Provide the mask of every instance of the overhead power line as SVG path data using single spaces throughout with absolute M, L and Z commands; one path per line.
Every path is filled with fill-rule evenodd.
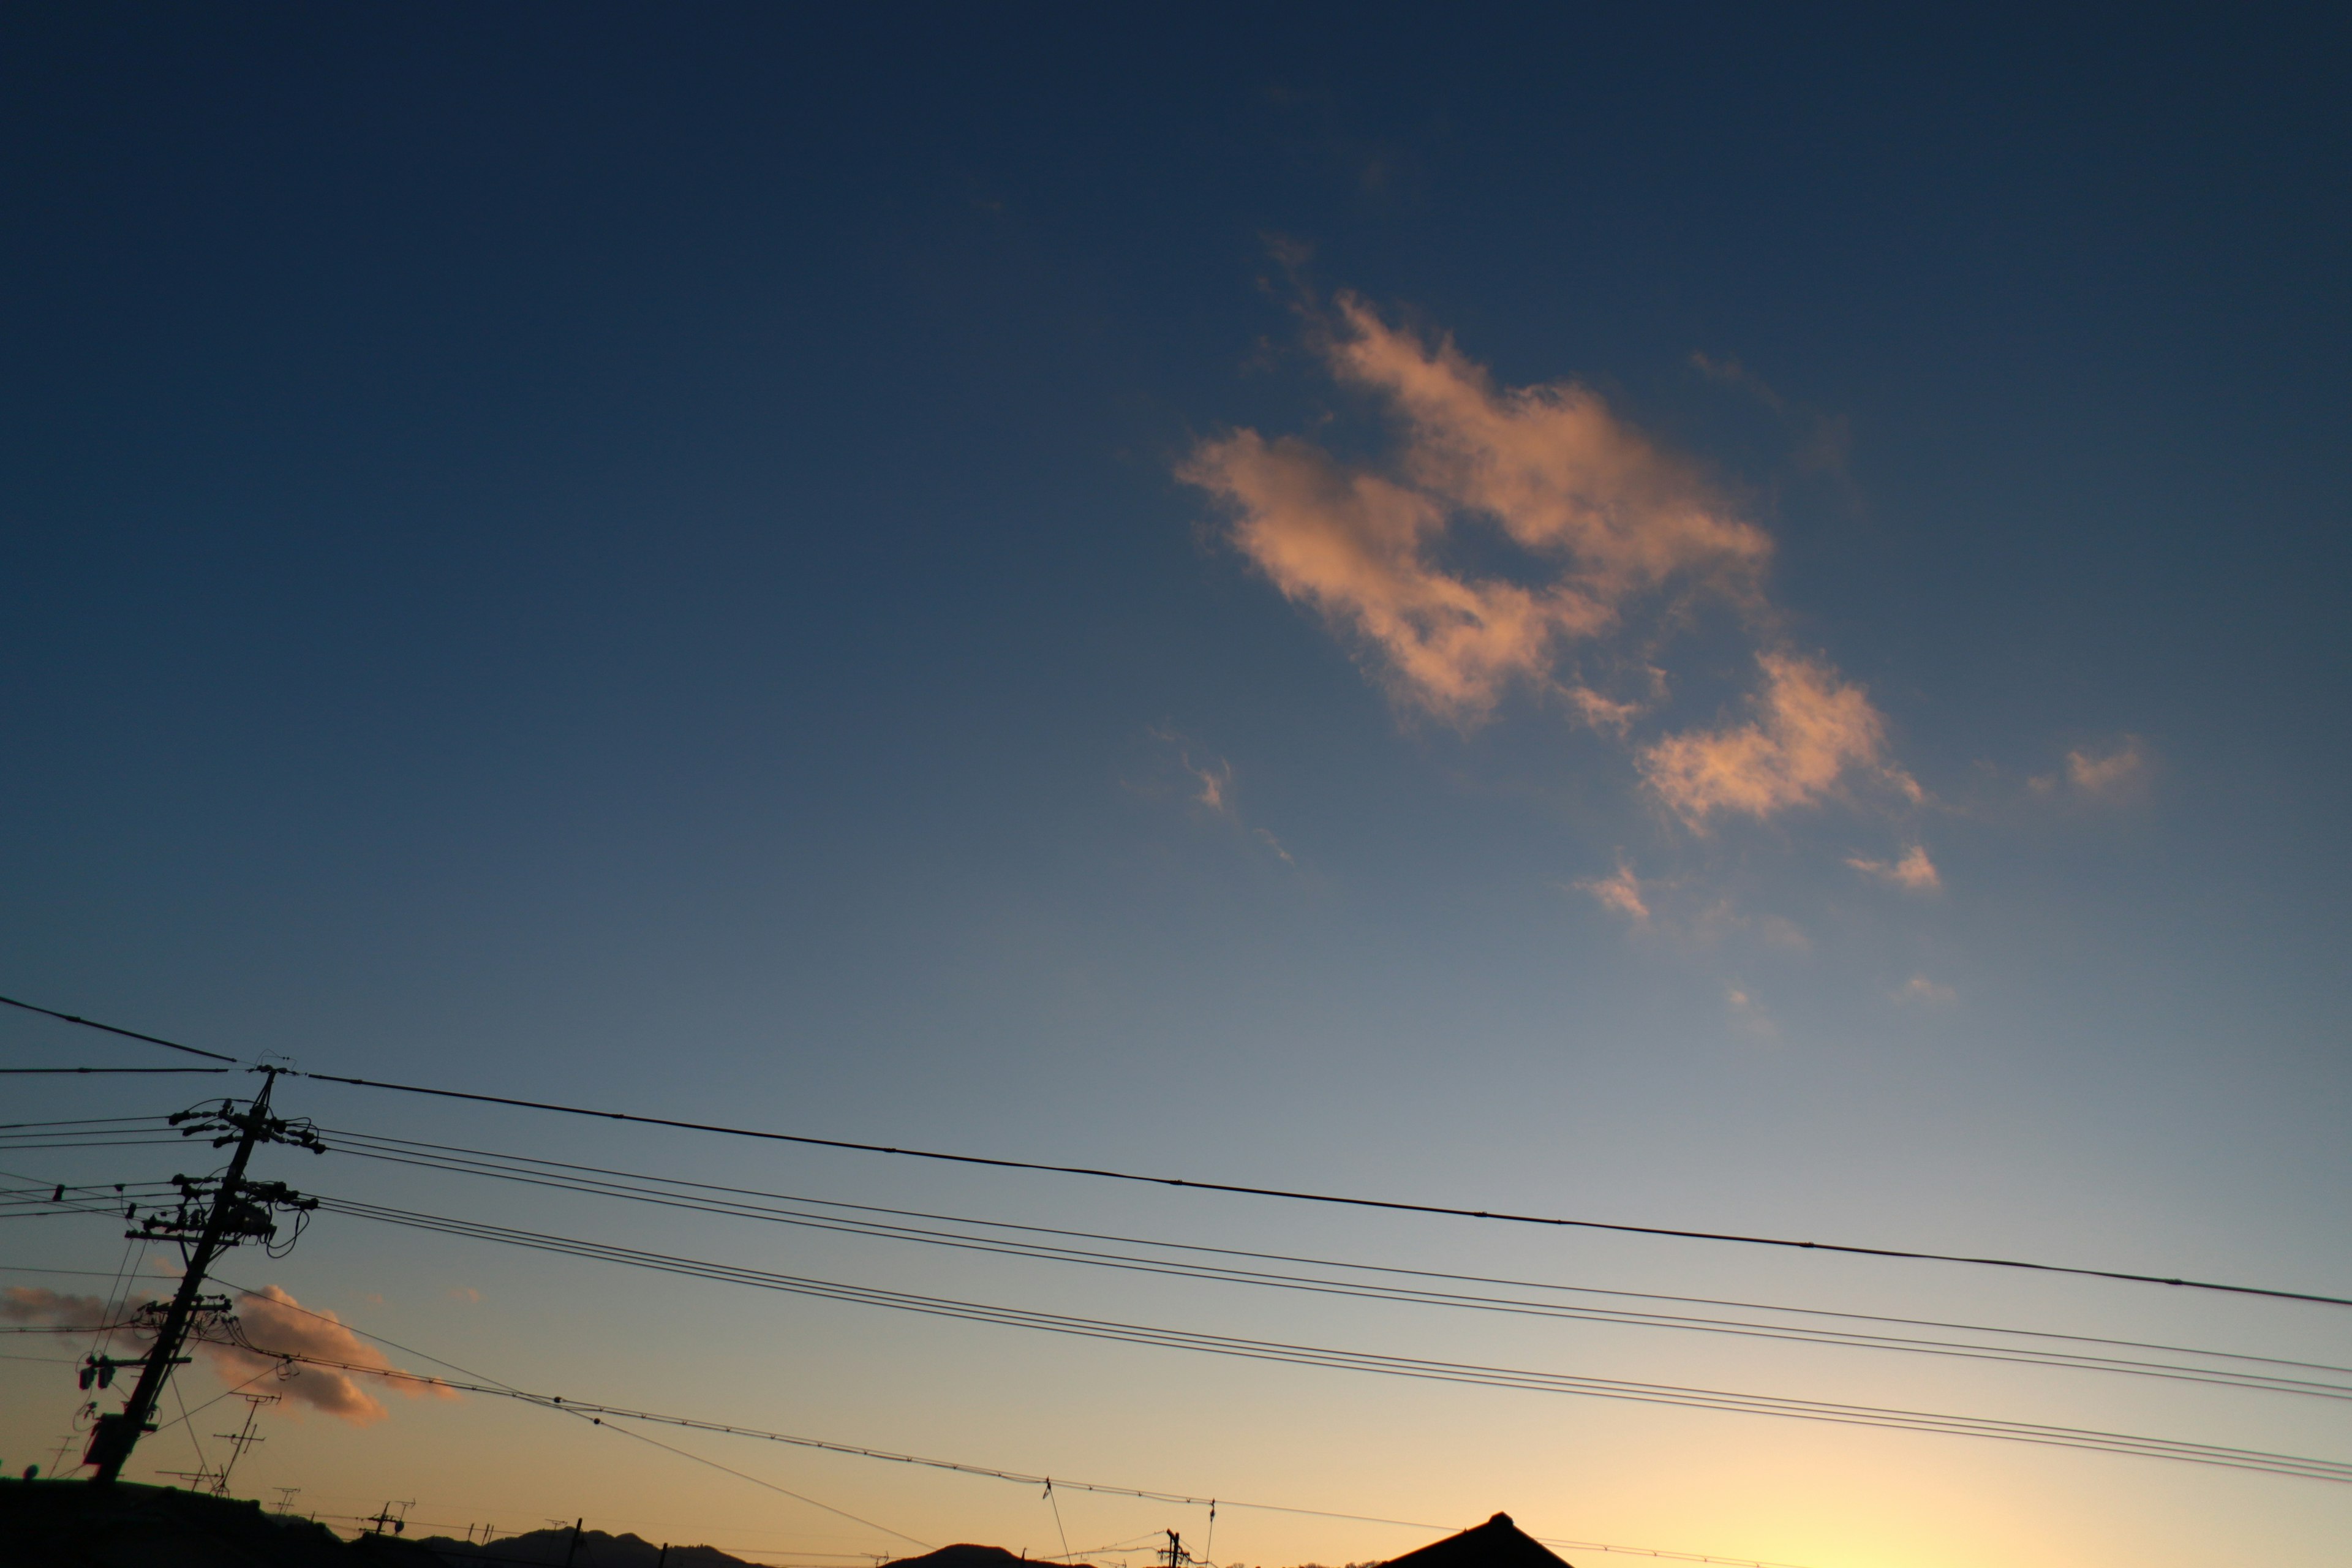
M 1433 1360 L 1143 1325 L 840 1283 L 323 1196 L 321 1210 L 448 1235 L 801 1296 L 1092 1339 L 1430 1381 L 1777 1416 L 1835 1424 L 1960 1436 L 2168 1459 L 2352 1484 L 2352 1463 L 2138 1435 L 2031 1423 Z
M 518 1401 L 603 1424 L 603 1417 L 647 1422 L 1011 1482 L 1027 1487 L 1045 1485 L 1096 1494 L 1191 1507 L 1211 1506 L 1435 1531 L 1458 1531 L 1462 1526 L 1265 1502 L 1199 1496 L 1175 1491 L 1080 1480 L 915 1455 L 689 1417 L 628 1409 L 523 1390 L 359 1328 L 345 1320 L 280 1301 L 275 1307 L 332 1323 L 394 1350 L 459 1373 L 464 1381 L 381 1369 L 248 1345 L 248 1349 L 289 1362 L 372 1375 L 389 1376 Z M 1560 1538 L 1538 1537 L 1549 1546 L 1736 1568 L 1804 1568 L 1800 1564 Z M 1091 1548 L 1065 1556 L 1082 1557 L 1111 1548 Z M 221 1283 L 249 1294 L 250 1289 L 222 1279 Z M 617 1426 L 609 1429 L 643 1439 L 643 1436 Z M 667 1450 L 692 1459 L 700 1458 L 677 1449 Z
M 285 1068 L 280 1075 L 362 1088 L 720 1135 L 898 1157 L 1317 1204 L 1548 1227 L 1572 1228 L 1903 1260 L 1927 1261 L 2053 1274 L 2352 1308 L 2352 1297 L 2028 1260 L 1559 1216 L 1147 1174 L 1104 1168 L 905 1147 L 690 1121 L 489 1094 Z M 233 1064 L 234 1058 L 1 996 L 1 1003 L 63 1021 Z
M 235 1066 L 242 1065 L 236 1057 L 184 1045 L 158 1037 L 89 1019 L 1 995 L 0 1004 L 79 1026 Z
M 1649 1295 L 1112 1236 L 809 1199 L 347 1131 L 331 1130 L 335 1152 L 458 1174 L 817 1230 L 1052 1262 L 1310 1293 L 1654 1329 L 1676 1330 L 2186 1381 L 2313 1397 L 2352 1399 L 2352 1384 L 2249 1369 L 2256 1364 L 2352 1376 L 2352 1368 L 2198 1350 L 1966 1325 L 1932 1324 L 1983 1335 L 2028 1334 L 2038 1339 L 2219 1358 L 2247 1365 L 2218 1368 L 2098 1354 L 2077 1349 L 1982 1343 L 1870 1332 L 1849 1327 L 1734 1320 L 1434 1289 L 1428 1281 L 1657 1300 Z M 1705 1305 L 1921 1327 L 1913 1321 L 1738 1302 L 1704 1301 Z M 1086 1239 L 1185 1254 L 1179 1258 L 1146 1256 L 1026 1239 L 1037 1236 Z M 1337 1279 L 1249 1268 L 1206 1258 L 1274 1262 L 1386 1279 Z M 1026 1234 L 1013 1237 L 943 1230 L 864 1217 L 872 1214 Z M 823 1214 L 752 1199 L 852 1211 Z
M 226 1074 L 236 1069 L 228 1068 L 185 1068 L 57 1067 L 53 1068 L 0 1068 L 0 1076 L 59 1075 L 148 1075 Z
M 1109 1169 L 901 1147 L 726 1125 L 320 1073 L 299 1072 L 289 1075 L 358 1087 L 742 1138 L 923 1160 L 1328 1205 L 1550 1227 L 1576 1228 L 1880 1258 L 1989 1267 L 2350 1307 L 2352 1298 L 2158 1275 L 2011 1259 L 1554 1216 L 1145 1174 Z

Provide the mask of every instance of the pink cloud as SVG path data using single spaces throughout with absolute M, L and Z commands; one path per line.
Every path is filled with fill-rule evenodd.
M 1399 450 L 1386 472 L 1345 465 L 1312 444 L 1244 430 L 1199 444 L 1178 475 L 1213 495 L 1232 515 L 1231 542 L 1293 601 L 1309 605 L 1365 649 L 1399 700 L 1457 722 L 1477 722 L 1515 680 L 1549 692 L 1564 647 L 1614 631 L 1635 599 L 1678 584 L 1711 585 L 1737 599 L 1750 599 L 1772 546 L 1765 532 L 1735 515 L 1692 470 L 1622 424 L 1591 391 L 1568 383 L 1504 389 L 1445 338 L 1433 343 L 1387 324 L 1362 300 L 1342 295 L 1324 353 L 1338 377 L 1380 395 L 1400 421 Z M 1496 529 L 1524 558 L 1511 576 L 1461 563 L 1463 542 L 1480 528 Z M 1561 689 L 1588 721 L 1620 731 L 1638 708 L 1578 684 Z
M 1916 845 L 1898 859 L 1890 861 L 1851 856 L 1846 862 L 1850 867 L 1895 886 L 1916 891 L 1931 891 L 1941 888 L 1940 875 L 1923 847 Z
M 1339 381 L 1374 395 L 1394 419 L 1394 438 L 1383 460 L 1350 462 L 1309 441 L 1244 429 L 1198 443 L 1177 474 L 1213 496 L 1228 517 L 1228 541 L 1287 598 L 1316 612 L 1402 706 L 1465 727 L 1483 721 L 1514 687 L 1551 699 L 1593 731 L 1622 740 L 1667 698 L 1665 675 L 1650 662 L 1657 639 L 1698 596 L 1728 607 L 1756 642 L 1760 684 L 1752 721 L 1669 735 L 1636 748 L 1639 771 L 1650 788 L 1695 830 L 1725 815 L 1766 817 L 1825 800 L 1851 779 L 1867 778 L 1916 803 L 1923 792 L 1888 756 L 1885 721 L 1864 693 L 1825 662 L 1782 651 L 1763 584 L 1774 546 L 1688 462 L 1667 453 L 1618 416 L 1594 391 L 1568 381 L 1505 387 L 1446 338 L 1393 327 L 1360 298 L 1341 294 L 1319 325 L 1316 346 Z M 1631 679 L 1636 689 L 1603 690 L 1583 679 L 1585 664 Z M 1204 780 L 1204 804 L 1216 805 L 1223 785 Z
M 1876 777 L 1915 801 L 1922 796 L 1917 785 L 1886 756 L 1884 720 L 1863 691 L 1821 662 L 1786 654 L 1767 653 L 1758 656 L 1765 688 L 1752 700 L 1759 716 L 1749 722 L 1668 736 L 1641 751 L 1641 773 L 1658 795 L 1690 826 L 1702 828 L 1710 817 L 1724 813 L 1761 817 L 1821 801 L 1853 773 Z
M 96 1329 L 117 1320 L 121 1310 L 97 1297 L 71 1295 L 37 1287 L 9 1287 L 0 1290 L 0 1321 L 77 1329 Z
M 1933 1005 L 1950 1005 L 1958 1000 L 1954 987 L 1931 981 L 1923 975 L 1915 974 L 1895 994 L 1898 1001 Z
M 394 1388 L 408 1397 L 457 1398 L 456 1391 L 431 1380 L 404 1375 L 383 1352 L 342 1324 L 331 1310 L 304 1308 L 283 1288 L 272 1285 L 241 1296 L 236 1311 L 244 1344 L 208 1340 L 199 1344 L 224 1380 L 233 1384 L 283 1365 L 276 1352 L 346 1363 L 349 1369 L 297 1364 L 299 1371 L 280 1389 L 293 1400 L 359 1426 L 384 1419 L 389 1411 L 361 1380 L 371 1376 L 372 1386 Z
M 1626 864 L 1621 862 L 1614 873 L 1608 878 L 1582 879 L 1574 884 L 1578 889 L 1589 893 L 1606 908 L 1623 915 L 1637 924 L 1647 924 L 1652 913 L 1643 896 L 1640 881 Z
M 2137 737 L 2130 737 L 2116 750 L 2104 756 L 2095 756 L 2080 750 L 2069 752 L 2066 760 L 2066 775 L 2069 783 L 2079 792 L 2095 798 L 2113 799 L 2124 794 L 2142 778 L 2147 760 Z

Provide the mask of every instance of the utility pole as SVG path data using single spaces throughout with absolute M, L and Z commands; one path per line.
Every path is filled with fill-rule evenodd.
M 1156 1552 L 1167 1568 L 1183 1568 L 1194 1560 L 1181 1546 L 1180 1533 L 1172 1530 L 1166 1530 L 1165 1534 L 1169 1544 Z
M 272 1214 L 280 1209 L 306 1211 L 317 1205 L 280 1183 L 247 1183 L 245 1173 L 257 1142 L 288 1142 L 322 1153 L 325 1149 L 307 1124 L 295 1124 L 269 1115 L 268 1105 L 278 1068 L 265 1066 L 262 1090 L 241 1110 L 235 1101 L 223 1100 L 217 1110 L 182 1111 L 170 1118 L 185 1137 L 213 1131 L 215 1148 L 236 1145 L 228 1168 L 217 1183 L 175 1175 L 181 1193 L 179 1212 L 170 1220 L 149 1216 L 131 1238 L 173 1238 L 186 1247 L 184 1273 L 142 1365 L 140 1378 L 122 1411 L 98 1416 L 83 1460 L 96 1468 L 99 1484 L 116 1481 L 141 1436 L 151 1431 L 161 1394 L 173 1367 L 189 1359 L 179 1354 L 198 1315 L 217 1319 L 228 1313 L 226 1298 L 203 1299 L 200 1294 L 205 1275 L 221 1252 L 247 1239 L 272 1240 L 278 1233 Z
M 565 1558 L 565 1568 L 571 1568 L 578 1551 L 584 1518 L 575 1521 Z

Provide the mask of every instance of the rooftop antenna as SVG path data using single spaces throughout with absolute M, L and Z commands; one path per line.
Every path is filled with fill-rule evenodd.
M 243 1394 L 239 1395 L 247 1405 L 247 1413 L 241 1429 L 236 1433 L 215 1433 L 215 1436 L 227 1440 L 232 1452 L 221 1468 L 213 1489 L 215 1496 L 227 1496 L 229 1474 L 250 1446 L 268 1439 L 254 1433 L 255 1421 L 261 1407 L 280 1402 L 283 1396 L 276 1394 Z
M 363 1521 L 374 1524 L 375 1528 L 371 1533 L 381 1535 L 388 1526 L 395 1535 L 404 1532 L 404 1515 L 406 1509 L 414 1505 L 414 1500 L 397 1501 L 387 1501 L 379 1514 Z M 397 1515 L 393 1510 L 396 1508 L 401 1511 Z

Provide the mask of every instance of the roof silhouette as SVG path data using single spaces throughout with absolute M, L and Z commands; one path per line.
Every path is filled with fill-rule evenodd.
M 999 1547 L 959 1542 L 915 1557 L 894 1560 L 887 1568 L 1041 1568 L 1040 1564 Z M 1066 1568 L 1090 1568 L 1086 1563 L 1068 1564 Z
M 1498 1511 L 1487 1521 L 1391 1560 L 1386 1568 L 1571 1568 L 1565 1561 L 1517 1528 L 1508 1514 Z

